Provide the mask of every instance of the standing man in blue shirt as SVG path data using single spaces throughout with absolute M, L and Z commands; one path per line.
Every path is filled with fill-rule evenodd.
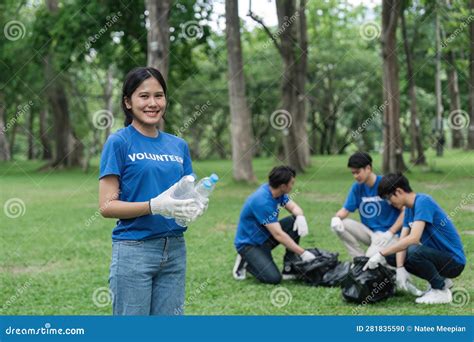
M 297 204 L 288 197 L 294 185 L 296 173 L 290 166 L 280 166 L 272 169 L 269 175 L 269 182 L 260 186 L 258 190 L 248 197 L 241 212 L 234 243 L 238 253 L 233 270 L 234 279 L 241 280 L 246 279 L 246 269 L 263 283 L 276 284 L 280 283 L 282 279 L 293 279 L 295 276 L 289 263 L 296 260 L 311 261 L 316 257 L 298 245 L 300 237 L 308 235 L 308 226 L 302 210 Z M 272 257 L 271 250 L 281 243 L 286 249 L 283 274 L 281 274 Z M 278 221 L 279 210 L 282 206 L 293 215 Z
M 431 196 L 421 193 L 413 192 L 406 177 L 400 173 L 386 175 L 380 183 L 378 192 L 381 197 L 389 200 L 392 205 L 399 209 L 405 207 L 405 214 L 403 228 L 400 240 L 396 243 L 383 249 L 370 258 L 364 268 L 374 268 L 381 264 L 387 262 L 393 266 L 397 265 L 397 286 L 403 288 L 409 281 L 409 272 L 429 282 L 432 288 L 416 299 L 416 303 L 431 304 L 451 303 L 452 299 L 452 294 L 449 288 L 454 284 L 449 278 L 455 278 L 461 274 L 466 264 L 466 258 L 460 237 L 450 218 L 434 200 Z
M 377 176 L 372 169 L 372 159 L 370 155 L 364 152 L 357 152 L 349 157 L 348 166 L 356 181 L 351 188 L 343 206 L 335 215 L 331 221 L 331 227 L 344 244 L 350 255 L 353 257 L 368 255 L 369 257 L 379 249 L 391 243 L 396 239 L 395 235 L 400 231 L 403 221 L 403 213 L 399 208 L 395 208 L 378 196 L 377 189 L 383 176 Z M 347 218 L 355 209 L 359 211 L 361 222 Z M 366 253 L 360 245 L 360 243 L 371 247 Z

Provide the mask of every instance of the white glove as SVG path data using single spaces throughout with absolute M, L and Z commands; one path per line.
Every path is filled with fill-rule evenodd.
M 386 263 L 385 257 L 380 254 L 380 252 L 377 252 L 376 254 L 371 257 L 363 268 L 363 272 L 364 271 L 368 269 L 366 268 L 373 269 L 377 268 L 379 264 L 385 265 Z
M 398 289 L 408 292 L 416 296 L 418 296 L 422 295 L 422 291 L 421 291 L 412 284 L 410 278 L 410 273 L 404 268 L 406 267 L 400 267 L 396 269 L 396 285 Z
M 398 267 L 396 270 L 396 284 L 397 288 L 406 291 L 408 291 L 407 284 L 410 278 L 410 274 L 408 272 L 405 268 L 406 267 Z
M 162 215 L 166 217 L 172 217 L 178 219 L 185 220 L 188 222 L 192 222 L 198 217 L 203 214 L 206 205 L 195 199 L 175 199 L 171 196 L 174 192 L 177 182 L 168 189 L 156 197 L 149 200 L 150 210 L 153 215 Z
M 313 260 L 317 257 L 314 254 L 306 250 L 300 255 L 300 256 L 304 262 L 308 262 Z
M 374 233 L 373 238 L 373 242 L 376 246 L 380 247 L 384 247 L 389 244 L 392 239 L 394 235 L 391 231 L 388 230 L 388 231 L 381 233 L 383 232 L 378 232 Z
M 302 215 L 297 215 L 293 227 L 293 231 L 297 231 L 299 236 L 303 237 L 307 235 L 308 235 L 308 226 L 305 217 Z
M 331 227 L 334 232 L 343 232 L 344 230 L 344 226 L 342 221 L 340 217 L 336 216 L 331 219 Z

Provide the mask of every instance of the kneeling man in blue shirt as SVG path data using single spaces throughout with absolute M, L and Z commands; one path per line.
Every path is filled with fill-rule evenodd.
M 308 235 L 308 226 L 302 210 L 297 204 L 288 197 L 294 185 L 296 173 L 290 166 L 280 166 L 272 169 L 269 175 L 269 182 L 262 185 L 252 194 L 246 200 L 241 212 L 234 243 L 238 253 L 233 270 L 234 279 L 241 280 L 246 278 L 246 269 L 259 280 L 264 283 L 277 284 L 283 279 L 294 279 L 295 275 L 291 267 L 291 262 L 299 260 L 308 261 L 314 260 L 315 256 L 298 245 L 300 237 Z M 272 257 L 271 250 L 280 244 L 286 246 L 286 253 L 284 257 L 284 268 L 281 274 Z M 279 210 L 282 206 L 293 215 L 278 221 Z
M 399 173 L 384 176 L 378 188 L 378 195 L 387 200 L 395 207 L 400 209 L 405 206 L 405 214 L 402 232 L 399 241 L 392 245 L 387 247 L 370 258 L 364 268 L 374 268 L 385 262 L 397 267 L 397 288 L 406 289 L 409 282 L 409 273 L 413 274 L 430 282 L 431 288 L 421 296 L 416 299 L 416 303 L 431 304 L 452 303 L 452 294 L 449 288 L 453 285 L 451 279 L 460 275 L 465 267 L 466 259 L 460 237 L 450 218 L 430 195 L 413 192 L 406 177 Z

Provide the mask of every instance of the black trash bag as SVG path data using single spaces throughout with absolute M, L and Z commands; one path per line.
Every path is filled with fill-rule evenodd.
M 351 266 L 351 262 L 345 261 L 347 262 L 342 262 L 338 263 L 335 267 L 327 271 L 324 275 L 321 284 L 322 286 L 335 287 L 341 286 L 341 285 L 350 272 Z
M 293 268 L 299 279 L 304 280 L 308 284 L 314 286 L 320 285 L 322 281 L 324 274 L 335 267 L 338 263 L 338 253 L 334 253 L 324 250 L 315 248 L 307 250 L 312 253 L 317 257 L 313 260 L 308 262 L 301 261 L 297 261 L 293 263 Z
M 353 265 L 348 275 L 342 284 L 342 296 L 347 301 L 361 304 L 374 303 L 385 299 L 394 295 L 395 291 L 395 272 L 381 265 L 374 269 L 368 269 L 365 271 L 362 270 L 369 259 L 368 257 L 355 257 L 353 261 Z

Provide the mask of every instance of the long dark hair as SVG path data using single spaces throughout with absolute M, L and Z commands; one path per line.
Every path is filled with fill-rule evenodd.
M 138 67 L 131 70 L 126 76 L 122 89 L 122 96 L 121 105 L 125 115 L 125 119 L 124 124 L 125 127 L 131 124 L 133 119 L 133 114 L 131 110 L 126 107 L 125 100 L 126 98 L 130 101 L 132 95 L 135 90 L 140 86 L 142 82 L 151 77 L 155 78 L 159 82 L 163 89 L 165 98 L 167 97 L 167 87 L 164 78 L 161 73 L 157 69 L 150 67 Z

